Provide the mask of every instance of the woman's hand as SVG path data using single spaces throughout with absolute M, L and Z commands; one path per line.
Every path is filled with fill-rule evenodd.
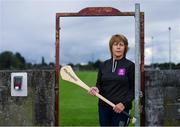
M 99 93 L 99 89 L 96 87 L 91 87 L 89 91 L 88 92 L 90 95 L 95 96 L 97 92 L 98 93 Z
M 116 113 L 121 113 L 125 108 L 125 107 L 122 103 L 118 103 L 118 105 L 117 103 L 113 109 Z

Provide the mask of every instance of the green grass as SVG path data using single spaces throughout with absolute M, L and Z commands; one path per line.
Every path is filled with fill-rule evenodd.
M 83 89 L 78 86 L 68 82 L 61 80 L 60 81 L 60 125 L 63 126 L 99 126 L 98 113 L 97 107 L 98 99 L 95 97 L 91 96 Z M 76 72 L 76 73 L 81 80 L 90 86 L 94 86 L 96 82 L 97 72 L 87 71 L 79 71 L 81 72 Z

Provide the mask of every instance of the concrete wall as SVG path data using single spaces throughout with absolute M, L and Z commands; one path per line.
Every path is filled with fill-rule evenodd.
M 27 125 L 31 126 L 40 125 L 53 125 L 54 119 L 54 100 L 55 102 L 54 95 L 55 75 L 55 71 L 51 70 L 26 70 L 23 72 L 27 72 L 28 76 L 28 96 L 26 97 L 13 97 L 12 98 L 10 89 L 11 73 L 12 71 L 0 71 L 0 125 L 9 125 L 7 126 L 14 125 L 18 126 L 23 125 Z
M 15 126 L 24 125 L 34 126 L 39 125 L 53 125 L 54 119 L 54 104 L 55 98 L 54 100 L 55 71 L 51 70 L 25 70 L 28 74 L 28 97 L 12 97 L 10 91 L 10 77 L 11 71 L 0 71 L 0 125 L 17 125 Z M 147 126 L 180 125 L 180 70 L 165 71 L 167 70 L 161 71 L 154 70 L 152 71 L 145 71 L 145 100 L 146 120 L 145 122 Z
M 173 71 L 165 70 L 161 71 L 155 70 L 151 70 L 153 71 L 145 71 L 145 105 L 146 119 L 145 124 L 148 126 L 161 126 L 180 125 L 180 70 L 171 70 Z

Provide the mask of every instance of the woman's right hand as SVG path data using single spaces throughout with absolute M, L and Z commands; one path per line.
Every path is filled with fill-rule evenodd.
M 99 93 L 99 89 L 96 87 L 91 87 L 89 91 L 88 92 L 90 95 L 95 96 L 97 92 L 98 93 Z

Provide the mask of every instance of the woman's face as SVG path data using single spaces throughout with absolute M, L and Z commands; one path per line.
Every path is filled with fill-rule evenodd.
M 120 58 L 124 57 L 125 46 L 123 42 L 121 41 L 119 42 L 114 42 L 112 46 L 112 53 L 114 58 Z

